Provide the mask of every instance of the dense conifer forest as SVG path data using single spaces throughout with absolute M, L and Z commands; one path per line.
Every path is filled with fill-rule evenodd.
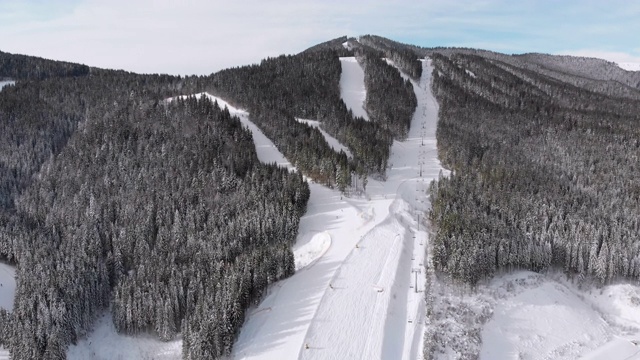
M 131 334 L 147 332 L 167 341 L 182 332 L 185 358 L 213 358 L 228 354 L 247 307 L 260 298 L 267 285 L 293 273 L 293 256 L 289 247 L 296 237 L 299 217 L 305 212 L 309 191 L 300 174 L 258 162 L 250 133 L 227 111 L 205 99 L 163 101 L 171 95 L 197 92 L 198 79 L 92 69 L 89 75 L 69 74 L 66 65 L 30 57 L 18 57 L 26 68 L 47 64 L 52 71 L 33 80 L 19 71 L 8 72 L 18 82 L 0 92 L 2 190 L 0 244 L 3 258 L 17 264 L 18 283 L 13 313 L 1 312 L 1 340 L 15 359 L 64 358 L 67 346 L 84 335 L 100 312 L 110 308 L 117 330 Z
M 568 274 L 595 277 L 604 284 L 617 277 L 638 279 L 640 275 L 640 225 L 638 218 L 640 207 L 640 189 L 637 184 L 640 143 L 640 118 L 637 110 L 640 104 L 637 100 L 592 91 L 501 61 L 470 54 L 453 54 L 446 56 L 433 54 L 435 69 L 433 88 L 441 106 L 437 137 L 440 159 L 454 171 L 450 177 L 440 179 L 431 189 L 432 204 L 431 219 L 436 229 L 433 245 L 433 260 L 436 268 L 466 282 L 473 284 L 499 270 L 528 269 L 539 271 L 553 266 L 563 268 Z

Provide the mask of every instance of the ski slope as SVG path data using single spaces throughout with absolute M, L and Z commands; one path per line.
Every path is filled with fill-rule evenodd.
M 387 181 L 370 180 L 365 199 L 344 198 L 338 192 L 312 183 L 308 211 L 301 220 L 299 234 L 294 250 L 298 271 L 293 276 L 274 285 L 260 305 L 249 314 L 234 348 L 233 359 L 341 359 L 345 358 L 380 359 L 415 359 L 421 355 L 423 304 L 421 289 L 425 276 L 411 272 L 422 268 L 428 235 L 418 220 L 428 207 L 425 194 L 428 183 L 441 172 L 435 141 L 438 106 L 430 91 L 431 66 L 426 62 L 422 80 L 413 83 L 419 101 L 407 140 L 393 143 Z M 344 70 L 341 83 L 358 81 L 358 86 L 350 83 L 349 88 L 364 87 L 364 77 L 357 79 Z M 298 262 L 307 247 L 320 250 L 305 260 L 303 268 Z M 323 246 L 309 245 L 316 241 Z
M 352 111 L 354 116 L 358 116 L 363 118 L 368 121 L 369 119 L 368 115 L 365 109 L 366 91 L 364 83 L 364 72 L 360 65 L 357 61 L 355 57 L 340 57 L 341 68 L 340 91 L 342 100 Z
M 15 275 L 15 269 L 14 267 L 4 263 L 0 263 L 0 308 L 10 311 L 14 310 L 13 309 L 13 305 L 15 293 L 16 286 Z M 0 360 L 9 359 L 9 353 L 7 350 L 0 346 Z M 0 83 L 0 90 L 3 84 Z

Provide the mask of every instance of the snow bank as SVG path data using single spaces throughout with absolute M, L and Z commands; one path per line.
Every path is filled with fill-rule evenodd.
M 342 99 L 348 108 L 353 112 L 354 116 L 358 116 L 363 118 L 368 121 L 369 118 L 364 106 L 366 98 L 366 89 L 364 83 L 364 72 L 360 65 L 357 61 L 355 57 L 341 57 L 340 60 L 341 64 L 340 93 Z
M 448 314 L 446 306 L 440 305 L 435 310 L 450 318 L 462 309 L 484 308 L 484 313 L 480 317 L 481 332 L 480 359 L 494 360 L 509 359 L 578 359 L 589 360 L 640 359 L 640 325 L 640 286 L 628 284 L 609 285 L 599 288 L 584 285 L 580 287 L 560 273 L 540 274 L 528 271 L 520 271 L 509 274 L 498 275 L 486 284 L 479 285 L 475 291 L 470 292 L 459 286 L 448 286 L 448 293 L 436 294 L 438 301 L 447 304 L 439 299 L 464 302 L 463 306 L 450 307 Z M 474 346 L 469 344 L 474 340 L 466 334 L 471 327 L 463 322 L 457 323 L 465 327 L 465 333 L 456 337 L 453 331 L 441 331 L 450 327 L 441 324 L 438 330 L 444 334 L 440 341 L 458 345 L 457 350 L 449 346 L 440 354 L 440 358 L 459 358 L 461 348 Z
M 296 271 L 300 270 L 310 265 L 324 254 L 329 248 L 331 244 L 331 236 L 325 231 L 313 236 L 311 240 L 307 243 L 294 250 L 295 266 Z
M 626 339 L 616 338 L 596 350 L 580 358 L 582 360 L 610 360 L 614 359 L 627 360 L 640 360 L 640 348 L 635 344 Z

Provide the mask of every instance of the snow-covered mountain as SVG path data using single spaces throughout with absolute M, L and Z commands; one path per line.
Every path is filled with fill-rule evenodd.
M 41 73 L 14 70 L 0 76 L 17 80 L 8 97 L 0 93 L 0 115 L 16 121 L 2 123 L 1 201 L 1 253 L 33 267 L 1 265 L 0 307 L 21 310 L 14 318 L 7 316 L 15 342 L 0 337 L 0 356 L 29 357 L 105 358 L 360 359 L 590 359 L 639 359 L 640 323 L 637 249 L 633 216 L 639 190 L 630 177 L 639 160 L 633 155 L 639 140 L 634 110 L 640 99 L 640 77 L 599 59 L 531 54 L 513 56 L 471 49 L 421 48 L 370 35 L 328 41 L 295 55 L 264 60 L 261 64 L 225 70 L 204 78 L 155 77 L 91 69 L 93 76 L 83 77 L 85 68 L 33 59 L 33 68 L 53 70 Z M 260 209 L 259 214 L 238 215 L 246 207 Z M 612 198 L 614 206 L 602 205 L 602 193 Z M 84 320 L 72 326 L 67 320 L 77 316 Z M 40 328 L 36 339 L 27 329 Z M 164 183 L 170 191 L 152 187 Z M 410 105 L 412 117 L 402 116 Z

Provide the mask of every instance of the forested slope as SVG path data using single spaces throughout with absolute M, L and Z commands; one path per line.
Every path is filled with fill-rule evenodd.
M 44 76 L 45 80 L 19 80 L 17 84 L 0 92 L 2 136 L 2 225 L 0 229 L 3 257 L 16 262 L 18 282 L 13 313 L 1 312 L 2 330 L 0 342 L 9 348 L 14 359 L 65 358 L 66 346 L 85 334 L 98 314 L 110 306 L 117 330 L 131 334 L 146 332 L 167 340 L 182 332 L 185 357 L 212 358 L 228 354 L 247 307 L 259 298 L 268 284 L 292 273 L 294 266 L 290 246 L 296 235 L 299 217 L 304 213 L 309 192 L 300 174 L 258 163 L 250 133 L 241 126 L 239 120 L 205 99 L 164 103 L 162 99 L 185 92 L 197 92 L 198 79 L 156 75 L 141 75 L 97 69 L 89 76 Z
M 434 91 L 440 103 L 440 121 L 438 129 L 438 143 L 441 160 L 454 171 L 449 178 L 440 179 L 431 189 L 432 205 L 431 219 L 437 230 L 433 245 L 433 258 L 435 267 L 467 282 L 474 283 L 498 270 L 520 268 L 539 270 L 552 266 L 564 268 L 567 273 L 595 277 L 604 283 L 618 276 L 636 278 L 640 276 L 640 240 L 638 216 L 640 209 L 640 189 L 636 183 L 639 174 L 640 120 L 637 110 L 640 103 L 634 100 L 591 92 L 523 68 L 475 55 L 454 54 L 447 56 L 434 54 Z

